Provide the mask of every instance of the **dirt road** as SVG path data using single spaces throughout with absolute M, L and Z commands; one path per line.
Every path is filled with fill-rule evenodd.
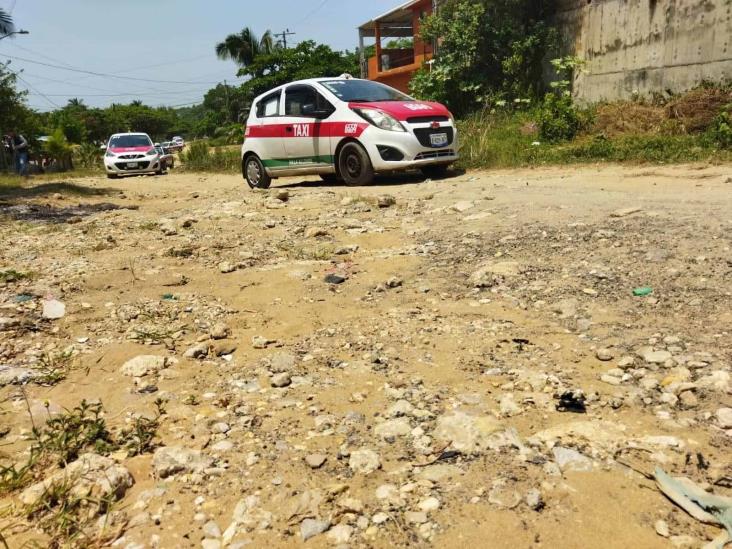
M 12 547 L 29 540 L 114 540 L 115 547 L 290 547 L 306 542 L 311 547 L 699 547 L 719 534 L 721 528 L 697 522 L 667 500 L 647 477 L 657 466 L 728 496 L 732 469 L 732 166 L 616 167 L 612 166 L 467 173 L 441 182 L 389 177 L 368 188 L 348 188 L 295 179 L 278 181 L 269 192 L 250 192 L 236 176 L 179 174 L 114 181 L 91 179 L 44 185 L 0 196 L 0 465 L 16 467 L 3 473 L 0 532 Z M 102 403 L 108 436 L 89 430 L 88 413 L 67 413 L 83 400 Z M 71 453 L 57 433 L 85 433 Z M 32 436 L 51 417 L 65 419 L 61 428 Z

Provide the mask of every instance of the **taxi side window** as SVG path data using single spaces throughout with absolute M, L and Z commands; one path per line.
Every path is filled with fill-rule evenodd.
M 285 110 L 285 116 L 319 118 L 325 118 L 336 110 L 326 99 L 310 86 L 293 86 L 286 89 Z
M 279 103 L 281 95 L 280 91 L 264 98 L 258 103 L 256 112 L 257 118 L 261 118 L 279 116 Z

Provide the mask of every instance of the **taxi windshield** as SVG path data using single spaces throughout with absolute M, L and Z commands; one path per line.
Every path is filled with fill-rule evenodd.
M 109 148 L 122 148 L 145 147 L 151 147 L 152 143 L 150 139 L 147 135 L 143 135 L 124 135 L 112 137 L 109 143 Z
M 345 102 L 369 102 L 392 101 L 414 101 L 412 98 L 388 86 L 375 82 L 364 80 L 331 80 L 319 82 L 328 90 L 341 100 Z

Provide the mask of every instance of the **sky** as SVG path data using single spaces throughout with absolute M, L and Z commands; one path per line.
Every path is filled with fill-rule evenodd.
M 29 91 L 28 104 L 35 109 L 45 111 L 64 105 L 72 97 L 81 98 L 88 106 L 106 106 L 112 103 L 127 103 L 138 99 L 147 104 L 177 106 L 200 103 L 205 92 L 219 82 L 235 83 L 237 68 L 233 63 L 218 60 L 214 52 L 215 43 L 249 25 L 258 35 L 269 29 L 276 33 L 288 29 L 297 34 L 288 37 L 288 46 L 310 38 L 339 50 L 354 50 L 358 43 L 357 26 L 401 4 L 403 0 L 173 0 L 0 0 L 0 6 L 11 13 L 17 29 L 27 29 L 30 33 L 0 40 L 0 61 L 11 60 L 10 68 L 19 74 L 18 87 Z M 151 81 L 137 81 L 84 74 L 38 64 L 44 64 Z

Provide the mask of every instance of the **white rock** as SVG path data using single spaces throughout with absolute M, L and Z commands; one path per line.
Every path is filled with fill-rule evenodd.
M 326 531 L 327 531 L 330 526 L 330 522 L 321 520 L 310 519 L 306 519 L 301 522 L 300 528 L 302 540 L 305 541 Z
M 732 408 L 723 407 L 718 409 L 715 414 L 719 425 L 722 429 L 732 429 Z
M 229 262 L 225 261 L 219 264 L 219 269 L 221 273 L 226 274 L 231 273 L 235 271 L 237 267 L 233 264 Z
M 434 511 L 440 508 L 440 502 L 437 498 L 433 497 L 429 497 L 421 501 L 418 506 L 421 511 L 428 512 Z
M 490 446 L 490 436 L 501 430 L 501 425 L 498 420 L 490 416 L 474 416 L 458 411 L 439 417 L 433 435 L 437 441 L 448 443 L 456 450 L 469 454 L 482 452 Z
M 135 377 L 142 377 L 148 375 L 152 375 L 157 373 L 168 366 L 168 358 L 154 355 L 140 355 L 131 359 L 124 363 L 120 370 L 123 375 Z
M 353 534 L 353 527 L 346 524 L 338 524 L 329 530 L 327 534 L 327 538 L 333 543 L 337 545 L 342 544 L 348 543 Z
M 349 466 L 354 472 L 367 475 L 372 473 L 381 467 L 381 461 L 379 455 L 371 449 L 360 449 L 351 452 L 349 460 Z
M 62 318 L 65 314 L 66 308 L 64 303 L 58 300 L 54 299 L 48 299 L 43 301 L 42 318 L 49 319 L 53 320 Z
M 452 205 L 450 208 L 454 211 L 461 213 L 471 209 L 475 206 L 474 202 L 470 201 L 461 201 Z
M 94 501 L 109 498 L 113 500 L 120 499 L 134 483 L 134 479 L 128 470 L 110 458 L 93 453 L 82 454 L 76 461 L 69 464 L 65 469 L 57 471 L 42 481 L 33 485 L 22 492 L 19 500 L 25 505 L 31 506 L 55 487 L 62 485 L 66 486 L 71 485 L 70 497 L 89 498 Z
M 500 407 L 500 412 L 503 417 L 511 417 L 520 414 L 522 410 L 520 406 L 515 402 L 513 394 L 505 394 L 501 397 L 499 405 Z
M 201 472 L 212 464 L 211 459 L 203 455 L 200 451 L 179 446 L 172 446 L 158 448 L 153 455 L 153 469 L 159 478 L 164 478 L 180 472 Z
M 216 522 L 211 520 L 204 524 L 202 531 L 208 538 L 219 538 L 222 534 L 220 529 Z
M 580 471 L 591 471 L 593 467 L 593 462 L 587 457 L 573 449 L 559 446 L 555 446 L 552 451 L 553 451 L 554 459 L 561 470 Z
M 375 435 L 384 439 L 394 438 L 408 435 L 412 429 L 409 423 L 409 421 L 403 418 L 399 418 L 397 419 L 387 420 L 375 426 L 374 431 Z

